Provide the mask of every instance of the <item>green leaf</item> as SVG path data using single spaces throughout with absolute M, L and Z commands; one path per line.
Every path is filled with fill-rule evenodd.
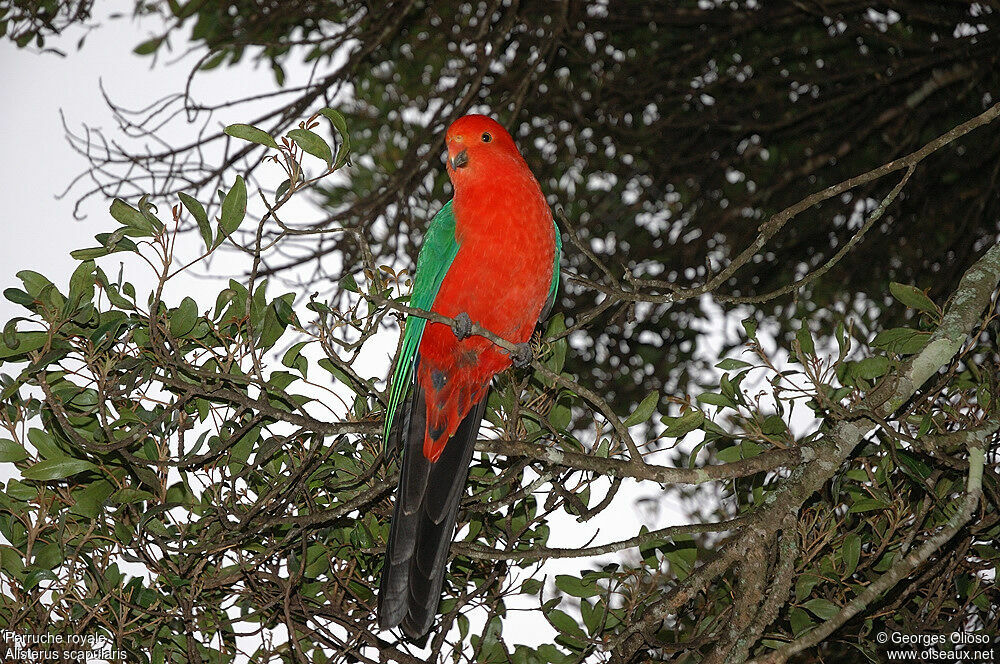
M 143 236 L 154 235 L 157 231 L 153 224 L 138 210 L 132 207 L 119 198 L 115 198 L 110 207 L 110 212 L 112 217 L 127 227 L 137 230 Z
M 242 176 L 237 176 L 234 184 L 223 200 L 220 224 L 220 233 L 215 243 L 220 245 L 223 238 L 235 232 L 245 218 L 247 205 L 247 192 L 245 182 Z
M 820 576 L 810 573 L 803 573 L 796 579 L 795 588 L 795 593 L 796 601 L 802 601 L 811 594 L 812 590 L 821 580 Z
M 701 426 L 705 419 L 704 413 L 699 410 L 691 409 L 686 412 L 679 417 L 675 418 L 662 417 L 661 420 L 666 426 L 663 435 L 667 437 L 680 438 Z
M 897 551 L 887 551 L 879 560 L 872 569 L 877 572 L 886 572 L 893 566 L 896 561 Z
M 649 393 L 623 423 L 627 427 L 632 426 L 649 421 L 658 403 L 660 396 L 657 390 Z
M 112 253 L 124 251 L 132 252 L 136 252 L 138 249 L 137 245 L 125 235 L 136 235 L 138 232 L 127 227 L 121 227 L 111 233 L 99 233 L 95 235 L 95 238 L 108 253 Z
M 113 503 L 121 505 L 136 503 L 143 501 L 153 500 L 154 496 L 151 493 L 127 487 L 114 492 L 108 499 Z
M 276 298 L 272 303 L 278 321 L 284 326 L 291 324 L 298 324 L 297 316 L 292 305 L 294 301 L 294 294 L 289 293 Z
M 25 574 L 23 584 L 25 589 L 29 590 L 33 589 L 37 586 L 44 580 L 56 581 L 58 578 L 52 571 L 43 569 L 35 569 Z
M 112 252 L 106 247 L 93 247 L 89 248 L 81 249 L 70 252 L 71 257 L 77 260 L 86 260 L 98 258 L 105 256 Z
M 66 453 L 60 448 L 51 434 L 43 429 L 30 428 L 27 435 L 29 441 L 40 455 L 45 459 L 56 459 L 66 457 Z
M 598 445 L 594 455 L 600 458 L 609 458 L 610 448 L 610 442 L 611 442 L 609 438 L 603 438 Z
M 22 554 L 16 549 L 12 547 L 4 545 L 0 545 L 0 566 L 9 576 L 18 577 L 22 575 L 24 571 L 24 564 Z
M 156 206 L 149 202 L 148 195 L 143 195 L 138 202 L 138 209 L 144 217 L 153 227 L 156 232 L 163 231 L 165 227 L 163 223 L 156 215 Z
M 289 179 L 285 179 L 277 188 L 275 192 L 275 201 L 280 201 L 286 193 L 290 187 L 291 183 Z
M 200 202 L 186 193 L 181 192 L 178 195 L 182 203 L 189 212 L 194 218 L 199 228 L 200 235 L 205 243 L 207 248 L 211 248 L 213 244 L 213 235 L 207 214 L 204 208 Z
M 556 374 L 561 373 L 564 367 L 568 349 L 568 341 L 566 337 L 560 339 L 551 343 L 552 354 L 546 361 L 546 366 Z M 564 314 L 560 312 L 552 317 L 547 327 L 545 337 L 550 338 L 558 336 L 566 331 Z
M 38 273 L 30 270 L 23 270 L 16 273 L 16 275 L 23 283 L 28 294 L 35 298 L 39 298 L 43 290 L 54 285 L 49 279 Z
M 88 461 L 66 457 L 61 457 L 38 462 L 23 471 L 24 479 L 47 481 L 63 479 L 82 472 L 96 470 L 97 466 Z
M 23 446 L 15 441 L 8 439 L 0 439 L 0 462 L 18 462 L 28 458 L 29 455 Z
M 248 124 L 237 123 L 229 125 L 224 129 L 224 133 L 233 137 L 275 149 L 280 148 L 275 140 L 267 132 L 263 130 Z
M 359 293 L 360 289 L 353 274 L 348 273 L 341 278 L 339 284 L 341 288 L 355 293 Z
M 789 621 L 792 628 L 793 635 L 797 635 L 811 628 L 813 623 L 808 614 L 802 609 L 798 607 L 794 607 L 789 615 Z
M 671 564 L 672 571 L 682 580 L 691 574 L 694 569 L 697 556 L 697 550 L 691 541 L 680 541 L 668 545 L 662 548 L 665 559 Z
M 307 129 L 297 128 L 288 132 L 288 136 L 305 152 L 325 161 L 329 167 L 333 165 L 333 155 L 330 147 L 325 140 L 315 133 Z
M 564 403 L 557 402 L 550 411 L 548 416 L 549 422 L 557 431 L 564 431 L 569 426 L 572 415 L 570 406 Z
M 260 440 L 261 426 L 252 428 L 248 433 L 241 437 L 237 443 L 231 448 L 228 462 L 230 467 L 238 472 L 243 466 L 254 448 Z
M 39 568 L 47 570 L 51 570 L 59 566 L 63 561 L 63 554 L 59 545 L 53 542 L 41 545 L 36 548 L 33 553 L 33 565 Z
M 863 498 L 855 501 L 849 510 L 849 513 L 856 513 L 870 511 L 881 510 L 886 509 L 889 505 L 889 503 L 878 499 L 870 498 Z
M 716 455 L 719 460 L 727 463 L 752 458 L 760 454 L 762 448 L 758 445 L 750 441 L 746 441 L 717 451 Z
M 276 62 L 272 62 L 272 72 L 279 87 L 283 87 L 285 80 L 285 74 L 284 70 L 281 65 Z
M 782 417 L 776 414 L 772 414 L 767 416 L 761 426 L 761 432 L 766 435 L 773 436 L 784 434 L 787 430 L 787 426 Z
M 20 346 L 20 340 L 17 333 L 17 323 L 20 318 L 12 318 L 6 322 L 3 328 L 2 335 L 3 344 L 8 348 L 15 350 Z
M 350 152 L 350 139 L 348 134 L 346 121 L 342 114 L 335 110 L 327 107 L 320 110 L 319 113 L 329 120 L 337 130 L 341 138 L 341 144 L 338 150 L 335 162 L 332 168 L 337 169 L 347 162 Z
M 800 350 L 807 355 L 811 355 L 815 354 L 815 346 L 809 330 L 807 322 L 803 319 L 796 334 L 796 339 L 798 342 Z
M 26 501 L 35 499 L 39 493 L 39 489 L 34 486 L 25 484 L 14 479 L 10 479 L 7 484 L 6 494 L 17 500 Z
M 17 288 L 8 288 L 4 290 L 4 297 L 10 301 L 30 309 L 35 304 L 35 299 L 25 292 Z
M 883 375 L 888 371 L 889 365 L 889 359 L 883 356 L 864 358 L 853 365 L 853 373 L 859 377 L 868 380 L 873 380 Z
M 6 359 L 17 356 L 23 355 L 31 351 L 42 347 L 48 342 L 48 332 L 36 331 L 34 332 L 17 332 L 15 347 L 8 345 L 5 340 L 0 350 L 0 359 Z
M 921 484 L 932 474 L 931 468 L 918 457 L 904 450 L 897 450 L 896 454 L 900 464 L 901 469 L 911 475 Z
M 891 282 L 889 288 L 892 296 L 906 306 L 924 312 L 937 314 L 938 310 L 933 301 L 922 291 L 914 286 L 903 284 L 896 282 Z
M 578 661 L 578 658 L 565 654 L 552 644 L 543 644 L 538 647 L 537 651 L 543 662 L 548 662 L 554 664 L 573 664 Z
M 263 323 L 259 329 L 260 333 L 260 343 L 262 348 L 269 348 L 274 345 L 283 333 L 288 323 L 279 313 L 285 306 L 281 299 L 277 299 L 268 306 L 265 312 Z
M 576 621 L 566 613 L 558 609 L 553 608 L 546 612 L 545 616 L 552 625 L 559 631 L 569 636 L 586 641 L 586 635 Z
M 221 50 L 206 61 L 199 67 L 199 70 L 206 71 L 216 68 L 222 64 L 222 63 L 230 53 L 228 50 Z M 196 2 L 190 2 L 189 5 L 197 6 Z
M 521 587 L 520 592 L 521 594 L 536 595 L 542 588 L 542 583 L 536 579 L 530 578 L 523 581 Z
M 708 404 L 723 407 L 727 407 L 735 410 L 737 407 L 734 401 L 728 397 L 724 395 L 716 393 L 704 392 L 697 396 L 697 401 Z
M 593 606 L 587 601 L 581 601 L 580 606 L 582 618 L 589 634 L 596 635 L 600 627 L 600 623 L 603 612 L 603 605 L 599 602 Z
M 715 367 L 726 371 L 739 369 L 743 368 L 752 367 L 753 365 L 747 362 L 733 358 L 726 358 L 716 364 Z
M 886 351 L 902 355 L 914 354 L 920 352 L 929 341 L 931 333 L 905 328 L 894 328 L 889 330 L 885 330 L 877 334 L 871 342 L 872 346 L 885 349 Z
M 148 55 L 154 53 L 164 41 L 164 37 L 159 37 L 150 39 L 140 44 L 133 49 L 133 53 L 140 55 Z
M 96 266 L 93 260 L 85 260 L 75 269 L 70 279 L 70 302 L 76 302 L 85 295 L 88 291 L 91 293 L 96 280 L 94 273 Z
M 83 489 L 71 493 L 75 501 L 69 512 L 92 519 L 98 516 L 111 496 L 115 491 L 115 487 L 112 483 L 105 480 L 100 480 Z
M 828 620 L 839 614 L 840 607 L 828 600 L 820 598 L 814 598 L 802 604 L 807 610 L 823 620 Z
M 181 338 L 187 335 L 194 329 L 198 316 L 197 303 L 190 297 L 185 297 L 180 305 L 170 316 L 169 324 L 171 336 L 175 338 Z
M 268 376 L 267 385 L 278 390 L 284 390 L 292 383 L 299 379 L 297 378 L 299 377 L 289 372 L 279 371 L 274 371 Z M 299 356 L 299 360 L 305 361 L 305 358 Z
M 845 570 L 843 576 L 844 579 L 850 578 L 856 571 L 860 556 L 862 546 L 861 537 L 855 533 L 850 533 L 845 537 L 842 549 L 842 556 L 845 566 Z
M 98 273 L 98 281 L 102 287 L 111 304 L 120 309 L 131 310 L 136 307 L 121 295 L 116 285 L 108 283 L 107 278 L 100 270 Z
M 302 359 L 301 352 L 304 347 L 310 342 L 307 340 L 292 345 L 285 353 L 282 358 L 281 363 L 285 366 L 291 368 L 296 368 L 305 376 L 308 364 L 305 361 L 300 364 L 299 360 Z
M 555 578 L 555 584 L 557 588 L 566 594 L 576 597 L 583 598 L 601 594 L 601 588 L 593 583 L 584 583 L 580 578 L 570 575 L 557 575 Z

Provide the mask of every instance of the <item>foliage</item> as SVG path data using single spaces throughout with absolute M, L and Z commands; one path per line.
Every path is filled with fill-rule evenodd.
M 0 37 L 7 37 L 20 48 L 31 46 L 41 49 L 45 49 L 46 37 L 58 36 L 68 28 L 81 25 L 87 28 L 93 7 L 93 0 L 18 0 L 0 7 Z M 86 34 L 77 41 L 77 48 L 82 47 Z M 63 54 L 60 50 L 49 48 L 52 52 Z
M 66 286 L 26 269 L 5 296 L 28 311 L 3 326 L 0 462 L 16 472 L 0 496 L 0 623 L 29 633 L 56 630 L 104 634 L 138 662 L 259 661 L 413 661 L 544 662 L 675 660 L 685 662 L 877 661 L 875 632 L 998 631 L 998 413 L 996 168 L 996 34 L 991 6 L 896 4 L 890 12 L 847 1 L 825 18 L 808 6 L 749 3 L 396 3 L 380 12 L 360 3 L 208 3 L 138 4 L 168 17 L 164 32 L 136 49 L 151 56 L 188 40 L 206 48 L 200 68 L 230 65 L 249 55 L 270 64 L 280 85 L 292 57 L 330 69 L 265 118 L 228 126 L 185 153 L 107 153 L 95 165 L 99 186 L 134 192 L 109 204 L 116 226 L 73 255 L 79 266 Z M 506 373 L 494 386 L 449 568 L 440 627 L 424 650 L 374 629 L 373 606 L 396 478 L 397 452 L 380 447 L 386 384 L 364 373 L 362 355 L 394 348 L 396 325 L 408 308 L 414 229 L 447 197 L 435 156 L 444 124 L 459 113 L 488 107 L 507 116 L 545 188 L 563 208 L 568 286 L 555 315 L 536 339 L 531 368 Z M 586 522 L 611 510 L 626 480 L 660 497 L 684 498 L 690 522 L 579 549 L 549 537 L 555 522 Z M 240 259 L 245 275 L 215 293 L 183 293 L 180 278 L 225 251 Z M 719 302 L 722 320 L 746 318 L 704 368 L 695 341 Z M 553 643 L 529 644 L 509 624 L 526 602 L 557 634 Z M 288 202 L 304 195 L 323 202 L 331 214 L 320 224 L 291 223 Z M 547 575 L 546 562 L 579 558 L 578 571 Z M 211 140 L 226 141 L 221 162 L 198 162 Z M 349 83 L 353 92 L 337 112 L 321 105 Z M 988 27 L 974 36 L 951 29 L 968 18 Z M 138 163 L 148 170 L 119 181 L 114 168 Z M 272 192 L 262 171 L 277 166 L 285 175 Z M 305 268 L 307 284 L 274 292 Z M 200 241 L 194 262 L 178 259 Z
M 64 291 L 34 271 L 19 272 L 24 287 L 4 294 L 30 314 L 6 323 L 0 355 L 11 373 L 4 375 L 2 459 L 20 471 L 0 495 L 1 620 L 24 631 L 71 630 L 105 634 L 138 661 L 230 661 L 240 650 L 260 661 L 342 658 L 373 652 L 405 662 L 411 647 L 377 638 L 372 610 L 397 462 L 380 449 L 379 422 L 386 392 L 355 371 L 356 359 L 390 311 L 406 308 L 406 279 L 373 264 L 339 288 L 340 310 L 313 298 L 299 316 L 292 293 L 273 296 L 257 271 L 262 248 L 307 231 L 280 222 L 281 207 L 347 162 L 346 124 L 337 112 L 326 108 L 278 141 L 254 126 L 230 125 L 228 134 L 268 146 L 288 177 L 258 225 L 255 243 L 242 248 L 252 265 L 247 281 L 232 280 L 207 310 L 189 296 L 169 300 L 170 281 L 233 240 L 246 218 L 248 190 L 239 176 L 224 195 L 217 220 L 209 220 L 201 203 L 184 194 L 165 223 L 149 199 L 110 205 L 118 229 L 97 235 L 98 246 L 73 252 L 79 264 Z M 966 343 L 958 355 L 927 356 L 951 315 L 913 286 L 892 284 L 893 295 L 921 312 L 915 328 L 883 330 L 862 354 L 850 328 L 838 328 L 835 353 L 820 353 L 804 322 L 782 371 L 758 342 L 755 322 L 745 321 L 748 359 L 724 359 L 719 384 L 678 400 L 651 439 L 633 439 L 630 427 L 668 410 L 654 391 L 629 416 L 617 415 L 564 368 L 568 345 L 561 315 L 550 323 L 532 370 L 506 376 L 493 392 L 488 419 L 498 436 L 474 462 L 463 515 L 468 527 L 455 549 L 434 652 L 463 653 L 470 661 L 563 662 L 631 656 L 652 647 L 700 651 L 766 654 L 830 621 L 923 539 L 950 522 L 968 464 L 956 431 L 983 431 L 970 446 L 995 439 L 996 350 Z M 995 592 L 984 576 L 996 566 L 997 513 L 984 513 L 913 576 L 824 648 L 830 654 L 850 645 L 874 656 L 867 634 L 890 626 L 914 633 L 960 625 L 996 629 Z M 650 471 L 682 484 L 717 480 L 723 521 L 639 533 L 629 541 L 577 551 L 549 547 L 549 519 L 561 512 L 585 521 L 607 508 L 620 483 L 598 498 L 601 476 L 639 477 Z M 558 634 L 555 643 L 531 648 L 503 629 L 507 603 L 518 594 L 538 597 L 538 608 Z M 885 411 L 876 395 L 912 371 L 914 355 L 952 366 L 901 408 Z M 546 581 L 535 561 L 637 549 L 638 553 Z M 111 253 L 137 255 L 156 277 L 149 293 L 141 292 L 123 270 L 113 281 L 102 267 Z M 634 454 L 690 435 L 700 440 L 676 468 L 644 463 Z M 174 258 L 183 217 L 192 217 L 202 232 L 204 249 L 198 260 L 178 268 Z M 864 439 L 846 444 L 845 464 L 826 462 L 839 428 L 862 418 Z M 1000 276 L 1000 255 L 984 266 L 985 299 L 961 292 L 975 322 Z M 773 508 L 818 471 L 823 492 L 798 495 L 796 520 Z M 791 411 L 802 402 L 815 412 L 817 426 L 803 435 L 789 427 Z M 584 409 L 595 423 L 596 438 L 568 429 L 571 409 Z M 340 138 L 339 157 L 321 135 L 320 114 Z M 488 611 L 482 630 L 471 630 L 469 610 L 480 605 Z M 730 562 L 705 579 L 712 549 Z M 765 582 L 773 586 L 766 610 L 755 611 Z M 990 470 L 985 498 L 995 504 L 998 487 Z M 275 238 L 262 233 L 271 219 L 284 228 Z M 294 638 L 274 639 L 279 624 Z M 930 583 L 946 567 L 946 583 Z M 280 365 L 268 360 L 280 348 Z
M 996 102 L 1000 81 L 1000 25 L 992 3 L 895 2 L 883 7 L 852 1 L 821 5 L 773 2 L 502 2 L 495 0 L 428 2 L 211 2 L 144 2 L 136 6 L 154 25 L 138 52 L 153 58 L 195 47 L 200 55 L 192 75 L 250 60 L 272 68 L 282 96 L 263 89 L 244 100 L 267 104 L 255 122 L 277 135 L 291 128 L 305 111 L 336 100 L 350 122 L 358 155 L 348 178 L 330 182 L 319 199 L 326 212 L 322 227 L 366 228 L 375 217 L 385 221 L 368 233 L 373 253 L 396 268 L 412 264 L 417 247 L 403 238 L 423 229 L 445 195 L 446 179 L 437 157 L 447 123 L 468 111 L 488 111 L 513 130 L 553 205 L 562 206 L 578 237 L 624 288 L 657 295 L 701 283 L 752 241 L 761 222 L 807 195 L 907 153 Z M 837 260 L 826 277 L 803 285 L 796 300 L 788 294 L 757 303 L 761 313 L 774 315 L 789 338 L 799 317 L 810 316 L 829 334 L 847 311 L 870 328 L 890 281 L 908 283 L 932 273 L 931 296 L 944 299 L 986 243 L 998 236 L 997 156 L 1000 139 L 994 134 L 955 142 L 921 169 L 879 222 L 859 235 L 861 220 L 895 183 L 879 181 L 864 183 L 818 206 L 779 233 L 760 257 L 715 289 L 715 300 L 761 297 L 820 267 L 855 236 L 865 249 Z M 181 149 L 149 132 L 173 117 L 174 124 L 232 122 L 235 100 L 192 99 L 184 92 L 151 110 L 155 120 L 116 108 L 137 143 L 114 141 L 95 130 L 79 137 L 78 147 L 90 155 L 97 187 L 89 193 L 115 194 L 124 175 L 135 195 L 215 192 L 235 165 L 252 180 L 262 153 L 209 130 Z M 679 391 L 706 366 L 695 352 L 698 326 L 712 311 L 695 300 L 606 307 L 577 336 L 581 341 L 567 362 L 593 386 L 623 403 L 637 403 L 653 389 Z M 344 235 L 291 241 L 285 254 L 265 257 L 266 272 L 293 278 L 300 265 L 310 270 L 313 290 L 358 269 L 363 257 Z M 602 299 L 591 289 L 565 288 L 561 304 L 572 326 Z M 582 252 L 573 253 L 569 267 L 596 282 L 609 277 Z M 317 75 L 285 83 L 286 73 L 306 66 Z M 202 157 L 225 149 L 224 161 Z M 137 160 L 149 170 L 134 173 Z

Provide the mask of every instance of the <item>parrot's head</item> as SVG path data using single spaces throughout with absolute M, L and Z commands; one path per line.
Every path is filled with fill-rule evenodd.
M 473 177 L 489 176 L 498 167 L 509 166 L 512 160 L 519 164 L 524 162 L 511 136 L 499 123 L 486 115 L 466 115 L 454 121 L 446 132 L 447 162 L 447 169 L 453 183 Z

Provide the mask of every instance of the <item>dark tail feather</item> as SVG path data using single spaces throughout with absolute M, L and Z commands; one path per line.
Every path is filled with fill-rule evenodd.
M 407 636 L 415 641 L 424 637 L 432 626 L 441 595 L 449 548 L 453 537 L 459 502 L 463 494 L 473 451 L 487 400 L 486 396 L 470 410 L 446 445 L 438 461 L 431 464 L 422 454 L 427 410 L 423 391 L 415 381 L 401 427 L 391 436 L 404 438 L 400 480 L 378 596 L 378 623 L 383 630 L 401 625 Z M 388 445 L 400 442 L 389 440 Z

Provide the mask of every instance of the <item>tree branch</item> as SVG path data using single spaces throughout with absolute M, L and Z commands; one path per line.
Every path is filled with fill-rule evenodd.
M 883 594 L 909 575 L 955 535 L 971 518 L 982 494 L 982 480 L 985 461 L 985 441 L 997 432 L 996 428 L 971 437 L 968 442 L 969 456 L 969 470 L 965 495 L 960 507 L 948 521 L 946 526 L 917 549 L 893 565 L 891 569 L 865 588 L 856 598 L 842 608 L 836 615 L 817 627 L 777 650 L 763 657 L 752 660 L 752 664 L 782 664 L 791 656 L 818 644 Z
M 457 542 L 451 547 L 454 552 L 474 559 L 489 560 L 514 560 L 524 562 L 544 559 L 567 558 L 574 558 L 603 555 L 641 546 L 646 543 L 659 539 L 673 538 L 677 535 L 716 532 L 738 529 L 745 517 L 738 517 L 723 522 L 679 525 L 671 526 L 651 531 L 623 540 L 607 544 L 578 548 L 562 548 L 534 547 L 529 550 L 519 551 L 493 549 L 468 542 Z
M 567 468 L 595 472 L 614 477 L 624 477 L 657 482 L 663 484 L 685 484 L 696 485 L 712 481 L 738 478 L 783 467 L 789 467 L 802 461 L 801 447 L 769 450 L 756 457 L 723 464 L 709 465 L 698 468 L 680 468 L 655 465 L 632 459 L 604 458 L 521 441 L 485 440 L 477 442 L 477 450 L 490 453 L 524 457 Z

